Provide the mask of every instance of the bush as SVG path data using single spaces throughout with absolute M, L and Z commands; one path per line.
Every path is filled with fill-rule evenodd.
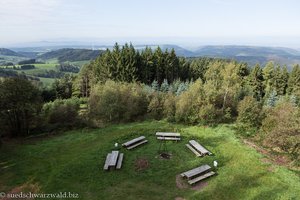
M 200 121 L 199 112 L 200 108 L 203 104 L 203 99 L 204 97 L 202 84 L 203 83 L 199 80 L 190 86 L 188 90 L 184 92 L 179 96 L 178 95 L 178 100 L 176 103 L 176 109 L 175 118 L 177 122 L 191 123 L 195 123 Z
M 215 124 L 217 122 L 218 116 L 219 115 L 218 111 L 213 104 L 206 104 L 202 106 L 201 106 L 199 110 L 199 118 L 201 123 L 204 124 Z
M 55 128 L 71 128 L 76 127 L 81 125 L 80 120 L 78 116 L 78 112 L 80 107 L 80 100 L 77 98 L 73 98 L 71 99 L 56 99 L 55 101 L 44 104 L 42 111 L 42 115 L 44 116 L 46 122 L 50 129 Z
M 239 128 L 242 128 L 246 130 L 251 130 L 251 129 L 260 127 L 262 118 L 261 112 L 262 108 L 261 104 L 254 98 L 251 96 L 246 96 L 243 100 L 239 102 L 238 107 L 238 114 L 237 121 Z
M 287 153 L 291 153 L 295 159 L 299 159 L 300 151 L 299 153 L 300 135 L 300 109 L 294 106 L 289 102 L 280 102 L 273 108 L 268 108 L 266 111 L 266 118 L 262 121 L 261 134 L 264 144 L 265 145 L 279 151 L 283 151 Z
M 170 92 L 165 96 L 163 104 L 163 114 L 164 118 L 166 118 L 168 122 L 173 122 L 175 121 L 176 105 L 176 97 Z
M 103 85 L 97 85 L 92 89 L 89 101 L 89 113 L 92 118 L 104 122 L 124 122 L 133 121 L 143 117 L 146 113 L 148 104 L 145 91 L 143 89 L 140 85 L 133 83 L 119 83 L 112 81 L 108 81 Z
M 162 119 L 163 115 L 163 95 L 165 94 L 158 92 L 154 92 L 149 96 L 150 98 L 150 99 L 148 107 L 148 112 L 150 117 L 155 119 L 158 120 Z

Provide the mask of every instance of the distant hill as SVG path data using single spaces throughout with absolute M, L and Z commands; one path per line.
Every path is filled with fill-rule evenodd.
M 6 48 L 0 48 L 0 55 L 7 56 L 12 56 L 21 57 L 25 57 L 17 53 L 16 52 Z
M 244 62 L 246 62 L 252 65 L 257 63 L 264 64 L 269 61 L 273 61 L 280 64 L 292 65 L 300 62 L 300 52 L 297 50 L 288 48 L 272 47 L 268 47 L 246 46 L 233 46 L 227 45 L 229 46 L 207 46 L 201 47 L 194 51 L 194 56 L 202 56 L 213 57 L 233 59 Z
M 46 60 L 53 59 L 57 59 L 59 62 L 72 61 L 70 62 L 75 61 L 90 60 L 94 59 L 102 53 L 102 51 L 100 50 L 79 49 L 67 48 L 63 48 L 65 49 L 60 49 L 48 52 L 41 55 L 37 56 L 37 59 Z
M 176 45 L 160 45 L 160 46 L 163 50 L 167 49 L 169 50 L 174 49 L 176 53 L 178 56 L 182 56 L 189 57 L 194 56 L 194 52 L 191 51 Z
M 20 51 L 16 52 L 24 57 L 32 58 L 33 59 L 38 58 L 36 57 L 42 53 L 39 52 L 27 52 L 23 51 L 25 52 Z

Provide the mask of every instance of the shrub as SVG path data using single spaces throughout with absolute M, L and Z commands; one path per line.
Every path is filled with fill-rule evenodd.
M 201 123 L 206 124 L 212 124 L 216 123 L 216 121 L 218 117 L 218 115 L 219 115 L 217 110 L 213 104 L 206 104 L 202 106 L 201 106 L 199 110 L 199 118 Z
M 257 128 L 261 125 L 262 116 L 261 113 L 262 107 L 260 103 L 254 98 L 251 96 L 246 96 L 243 100 L 239 102 L 238 107 L 238 113 L 237 122 L 239 127 L 242 128 L 248 129 Z
M 162 119 L 163 115 L 163 93 L 158 92 L 154 92 L 149 96 L 150 98 L 150 99 L 148 107 L 148 112 L 151 118 L 158 120 Z
M 78 113 L 80 105 L 80 100 L 77 98 L 74 98 L 70 99 L 63 99 L 65 100 L 60 99 L 56 99 L 55 101 L 44 104 L 42 111 L 43 117 L 44 115 L 45 120 L 50 127 L 48 128 L 70 128 L 75 127 L 81 125 L 80 120 L 78 116 Z
M 294 106 L 289 102 L 280 102 L 273 108 L 268 108 L 266 111 L 266 118 L 262 121 L 261 134 L 262 138 L 265 145 L 274 149 L 275 150 L 283 151 L 287 153 L 291 153 L 295 158 L 299 158 L 300 130 L 300 109 Z
M 133 83 L 119 83 L 112 81 L 108 81 L 102 85 L 97 85 L 92 89 L 89 101 L 88 100 L 89 108 L 89 113 L 92 118 L 104 122 L 124 122 L 133 121 L 144 116 L 147 111 L 147 106 L 148 104 L 145 91 L 143 89 L 140 85 Z
M 202 82 L 199 80 L 190 86 L 188 90 L 184 92 L 179 96 L 178 95 L 178 99 L 176 103 L 176 109 L 175 118 L 177 122 L 194 123 L 199 122 L 199 110 L 203 103 L 204 94 L 203 93 Z
M 176 97 L 170 92 L 165 96 L 163 104 L 163 114 L 164 118 L 168 119 L 166 120 L 170 122 L 171 122 L 175 121 L 176 105 Z

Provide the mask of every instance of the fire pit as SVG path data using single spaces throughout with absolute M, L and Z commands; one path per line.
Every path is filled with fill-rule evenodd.
M 159 154 L 161 159 L 170 159 L 171 158 L 171 154 L 164 152 Z

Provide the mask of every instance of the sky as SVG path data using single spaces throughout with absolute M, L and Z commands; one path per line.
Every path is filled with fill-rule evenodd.
M 214 45 L 218 44 L 274 46 L 283 46 L 300 48 L 300 0 L 294 0 L 104 0 L 0 0 L 0 46 L 21 45 L 42 41 L 60 42 L 65 41 L 79 41 L 100 44 L 107 44 L 116 42 L 151 43 L 162 43 L 188 45 Z

